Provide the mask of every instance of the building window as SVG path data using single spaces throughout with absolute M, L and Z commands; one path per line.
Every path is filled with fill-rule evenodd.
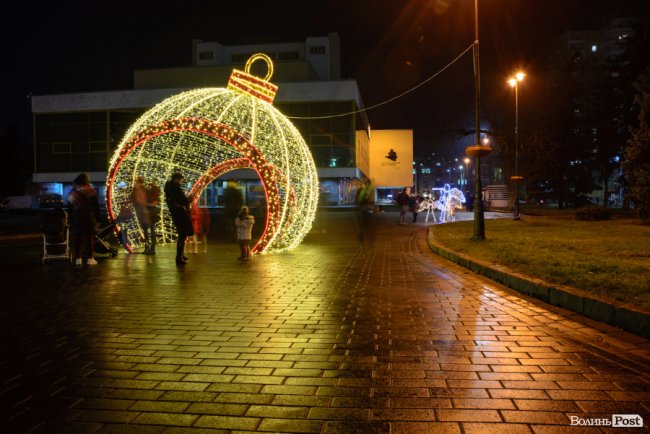
M 326 47 L 324 46 L 314 46 L 310 47 L 310 54 L 315 55 L 325 55 L 326 53 Z
M 53 143 L 52 146 L 52 152 L 55 153 L 70 153 L 71 149 L 71 144 L 69 143 Z
M 210 51 L 204 51 L 199 53 L 199 59 L 202 60 L 213 60 L 214 58 L 214 53 Z
M 279 103 L 278 108 L 288 116 L 309 117 L 316 117 L 321 119 L 295 119 L 294 123 L 307 143 L 311 150 L 317 167 L 332 167 L 332 159 L 335 159 L 336 167 L 354 167 L 355 161 L 355 150 L 356 142 L 354 117 L 348 116 L 329 118 L 328 115 L 347 113 L 354 110 L 355 106 L 352 101 L 331 102 L 322 102 L 304 103 Z
M 284 61 L 289 60 L 298 60 L 299 58 L 299 53 L 295 51 L 291 51 L 293 52 L 278 52 L 277 59 L 278 60 Z

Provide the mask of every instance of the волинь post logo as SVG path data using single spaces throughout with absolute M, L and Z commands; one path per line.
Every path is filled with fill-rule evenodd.
M 578 416 L 570 416 L 570 425 L 575 426 L 607 426 L 617 428 L 643 428 L 644 424 L 643 419 L 639 414 L 614 414 L 609 418 L 582 418 Z

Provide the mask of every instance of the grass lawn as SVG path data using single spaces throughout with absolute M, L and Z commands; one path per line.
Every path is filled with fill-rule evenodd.
M 453 251 L 466 254 L 481 260 L 502 265 L 526 275 L 540 278 L 551 283 L 571 286 L 598 296 L 626 303 L 650 311 L 650 227 L 641 225 L 635 220 L 581 221 L 565 217 L 557 218 L 524 216 L 521 221 L 503 220 L 486 220 L 486 241 L 472 240 L 474 222 L 468 221 L 432 226 L 434 240 Z

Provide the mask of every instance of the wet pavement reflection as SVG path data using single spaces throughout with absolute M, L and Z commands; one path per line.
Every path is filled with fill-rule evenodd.
M 590 327 L 591 321 L 525 297 L 437 257 L 427 250 L 425 224 L 399 226 L 397 214 L 389 212 L 360 219 L 352 212 L 322 211 L 305 243 L 292 252 L 257 257 L 240 263 L 238 245 L 217 241 L 204 253 L 191 254 L 187 266 L 175 266 L 173 247 L 160 246 L 155 257 L 120 253 L 116 259 L 100 258 L 98 266 L 78 268 L 55 262 L 40 266 L 39 245 L 25 241 L 0 246 L 3 269 L 2 345 L 0 391 L 3 432 L 198 432 L 202 430 L 330 433 L 503 432 L 530 433 L 571 432 L 571 415 L 582 419 L 611 418 L 612 414 L 638 414 L 650 422 L 648 341 L 613 329 Z M 589 427 L 590 432 L 607 432 L 607 428 Z

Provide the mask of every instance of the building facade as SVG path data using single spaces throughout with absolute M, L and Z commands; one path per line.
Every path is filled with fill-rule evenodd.
M 626 68 L 620 57 L 624 54 L 626 40 L 635 33 L 633 27 L 634 17 L 612 17 L 600 29 L 592 30 L 572 30 L 565 33 L 562 38 L 562 42 L 567 49 L 562 51 L 568 60 L 585 69 L 596 66 L 602 68 L 605 64 L 610 71 L 606 72 L 613 78 L 612 83 L 616 83 L 621 70 Z M 591 171 L 592 180 L 594 185 L 599 185 L 601 189 L 593 191 L 586 196 L 591 202 L 612 207 L 619 207 L 623 205 L 625 193 L 625 187 L 623 183 L 623 173 L 620 164 L 621 154 L 613 156 L 612 161 L 613 166 L 608 176 L 595 169 Z M 594 144 L 599 140 L 601 125 L 590 125 L 591 131 L 591 138 Z M 621 93 L 620 84 L 618 89 L 613 89 L 613 93 Z M 576 107 L 575 113 L 580 114 L 581 107 Z M 607 191 L 607 197 L 603 198 L 603 190 Z M 584 164 L 581 161 L 571 164 Z M 621 152 L 624 146 L 622 143 L 620 147 Z M 594 146 L 593 153 L 598 152 Z
M 404 188 L 411 189 L 413 185 L 412 169 L 413 165 L 413 130 L 372 130 L 371 135 L 370 172 L 370 190 L 369 194 L 370 200 L 378 204 L 389 204 L 393 203 L 398 194 Z
M 193 63 L 187 67 L 134 71 L 134 89 L 57 95 L 32 96 L 35 167 L 33 181 L 41 187 L 41 194 L 59 194 L 66 197 L 75 176 L 81 172 L 89 172 L 93 183 L 103 199 L 105 180 L 110 158 L 130 125 L 146 111 L 170 96 L 195 88 L 206 87 L 226 87 L 232 68 L 243 69 L 243 65 L 252 54 L 260 52 L 267 54 L 275 62 L 271 81 L 280 87 L 273 104 L 294 123 L 310 148 L 319 172 L 321 205 L 338 206 L 355 204 L 357 193 L 369 180 L 369 153 L 370 131 L 365 112 L 359 112 L 363 104 L 356 81 L 340 79 L 340 43 L 337 35 L 333 33 L 323 37 L 311 37 L 300 43 L 227 46 L 214 42 L 193 41 Z M 222 207 L 227 182 L 236 182 L 246 202 L 254 202 L 264 196 L 261 182 L 252 170 L 237 170 L 224 175 L 205 189 L 201 198 L 202 206 Z M 263 77 L 267 71 L 253 69 L 265 66 L 255 63 L 250 72 Z

